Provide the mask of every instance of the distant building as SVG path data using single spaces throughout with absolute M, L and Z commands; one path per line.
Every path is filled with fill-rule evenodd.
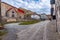
M 49 17 L 48 18 L 48 20 L 51 20 L 51 15 L 50 14 L 45 16 Z
M 48 18 L 48 16 L 44 13 L 39 15 L 41 15 L 41 20 L 47 20 Z

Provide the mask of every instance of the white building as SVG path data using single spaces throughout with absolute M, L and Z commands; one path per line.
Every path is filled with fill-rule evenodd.
M 55 0 L 56 4 L 55 2 L 56 7 L 55 5 L 56 10 L 55 8 L 55 10 L 57 21 L 57 27 L 59 35 L 60 33 L 60 0 Z

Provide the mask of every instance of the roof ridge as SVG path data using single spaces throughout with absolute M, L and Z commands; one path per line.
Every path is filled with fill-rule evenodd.
M 18 8 L 5 2 L 0 2 L 10 6 L 14 8 Z

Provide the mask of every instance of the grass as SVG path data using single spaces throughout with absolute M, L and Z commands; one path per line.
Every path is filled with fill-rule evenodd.
M 2 38 L 0 38 L 0 40 L 2 40 Z
M 0 31 L 0 36 L 2 36 L 6 34 L 8 32 L 6 31 Z
M 5 24 L 0 23 L 0 26 L 3 26 Z
M 34 24 L 40 22 L 37 20 L 34 20 L 30 21 L 24 21 L 18 25 L 27 25 Z
M 14 23 L 18 23 L 20 21 L 14 21 L 10 22 L 6 22 L 5 24 Z
M 18 25 L 27 25 L 34 24 L 40 21 L 38 20 L 34 20 L 30 21 L 16 21 L 8 22 L 4 22 L 3 25 L 11 23 L 17 23 L 22 22 Z M 1 27 L 1 23 L 0 25 Z
M 4 30 L 0 30 L 0 40 L 2 40 L 2 36 L 6 34 L 8 32 Z
M 0 25 L 1 27 L 1 22 Z

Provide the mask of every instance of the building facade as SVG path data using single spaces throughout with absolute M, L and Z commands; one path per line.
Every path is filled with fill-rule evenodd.
M 16 19 L 18 16 L 16 15 L 18 15 L 16 11 L 17 8 L 10 5 L 6 3 L 2 2 L 1 3 L 1 11 L 2 19 L 8 21 L 6 22 L 11 21 L 16 21 Z
M 13 6 L 8 4 L 9 3 L 1 2 L 1 11 L 2 19 L 7 21 L 7 22 L 11 21 L 15 21 L 23 19 L 25 14 L 25 10 L 22 8 L 17 8 Z
M 26 20 L 24 19 L 30 20 L 31 19 L 31 15 L 35 12 L 33 12 L 29 10 L 27 10 L 23 8 L 17 8 L 7 3 L 3 2 L 1 2 L 1 9 L 2 19 L 5 20 L 6 18 L 7 22 L 10 21 L 15 21 L 19 20 L 17 21 Z
M 56 19 L 55 8 L 55 0 L 50 0 L 51 8 L 51 15 L 52 19 Z
M 56 17 L 57 23 L 57 28 L 59 35 L 60 33 L 60 0 L 55 0 L 56 3 L 54 4 L 56 5 L 55 8 Z
M 59 19 L 60 17 L 60 0 L 55 0 L 56 2 L 55 6 L 56 4 L 55 8 L 56 7 L 57 18 Z
M 52 14 L 54 14 L 55 13 L 56 17 L 56 30 L 60 35 L 60 0 L 54 0 L 55 2 L 52 3 L 51 1 L 51 15 Z M 52 9 L 55 8 L 55 12 L 54 11 L 52 13 Z M 52 7 L 54 4 L 55 6 L 56 7 Z M 52 1 L 54 1 L 52 0 L 50 0 Z

